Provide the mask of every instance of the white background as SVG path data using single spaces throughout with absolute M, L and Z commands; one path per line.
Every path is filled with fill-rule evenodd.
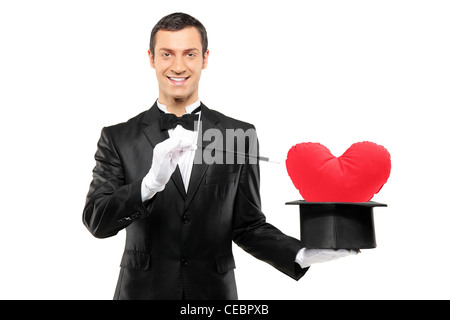
M 109 239 L 95 239 L 83 225 L 81 217 L 94 163 L 94 155 L 102 127 L 124 121 L 149 108 L 157 97 L 157 81 L 146 56 L 151 27 L 164 15 L 177 11 L 192 14 L 206 26 L 210 42 L 210 64 L 203 73 L 200 88 L 200 98 L 208 107 L 257 125 L 262 154 L 279 160 L 281 164 L 261 163 L 261 189 L 263 209 L 269 221 L 287 234 L 297 237 L 299 233 L 298 208 L 283 203 L 301 198 L 287 175 L 284 160 L 290 147 L 301 142 L 321 142 L 338 157 L 354 142 L 369 140 L 385 146 L 393 156 L 390 180 L 372 200 L 389 204 L 387 208 L 374 208 L 378 247 L 344 259 L 314 266 L 298 283 L 234 246 L 239 299 L 450 299 L 449 284 L 448 231 L 450 227 L 449 192 L 449 145 L 450 31 L 450 5 L 448 1 L 247 1 L 49 1 L 6 1 L 0 3 L 1 172 L 0 299 L 111 299 L 115 288 L 124 241 L 124 231 Z

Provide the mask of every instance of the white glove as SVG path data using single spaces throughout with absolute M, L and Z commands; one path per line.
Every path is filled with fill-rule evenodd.
M 154 147 L 152 165 L 147 175 L 144 177 L 143 182 L 148 189 L 153 193 L 162 191 L 175 170 L 179 160 L 183 153 L 187 151 L 194 151 L 198 147 L 191 141 L 193 140 L 180 137 L 166 139 Z
M 332 249 L 316 249 L 302 248 L 298 253 L 295 260 L 302 268 L 306 268 L 315 263 L 321 263 L 338 259 L 339 258 L 351 255 L 355 255 L 359 253 L 359 250 L 337 249 L 338 250 Z

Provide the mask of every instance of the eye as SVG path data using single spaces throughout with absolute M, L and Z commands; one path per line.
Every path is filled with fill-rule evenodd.
M 162 56 L 162 57 L 167 58 L 171 56 L 171 54 L 166 52 L 167 53 L 163 53 Z
M 193 58 L 197 55 L 196 54 L 192 53 L 187 53 L 187 55 L 186 53 L 187 57 Z

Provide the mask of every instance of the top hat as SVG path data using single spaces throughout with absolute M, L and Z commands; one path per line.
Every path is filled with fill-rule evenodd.
M 299 205 L 300 213 L 300 239 L 306 248 L 327 249 L 368 249 L 376 247 L 376 241 L 373 214 L 373 207 L 387 207 L 386 204 L 371 201 L 367 202 L 308 202 L 304 200 L 298 200 L 285 203 L 288 205 Z

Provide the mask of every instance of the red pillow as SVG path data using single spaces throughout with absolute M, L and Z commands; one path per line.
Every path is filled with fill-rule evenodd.
M 328 148 L 319 143 L 301 143 L 292 147 L 287 154 L 286 165 L 288 173 L 294 185 L 299 191 L 304 200 L 311 202 L 367 202 L 382 188 L 389 178 L 391 167 L 390 153 L 382 146 L 368 141 L 353 143 L 339 158 L 332 155 Z

